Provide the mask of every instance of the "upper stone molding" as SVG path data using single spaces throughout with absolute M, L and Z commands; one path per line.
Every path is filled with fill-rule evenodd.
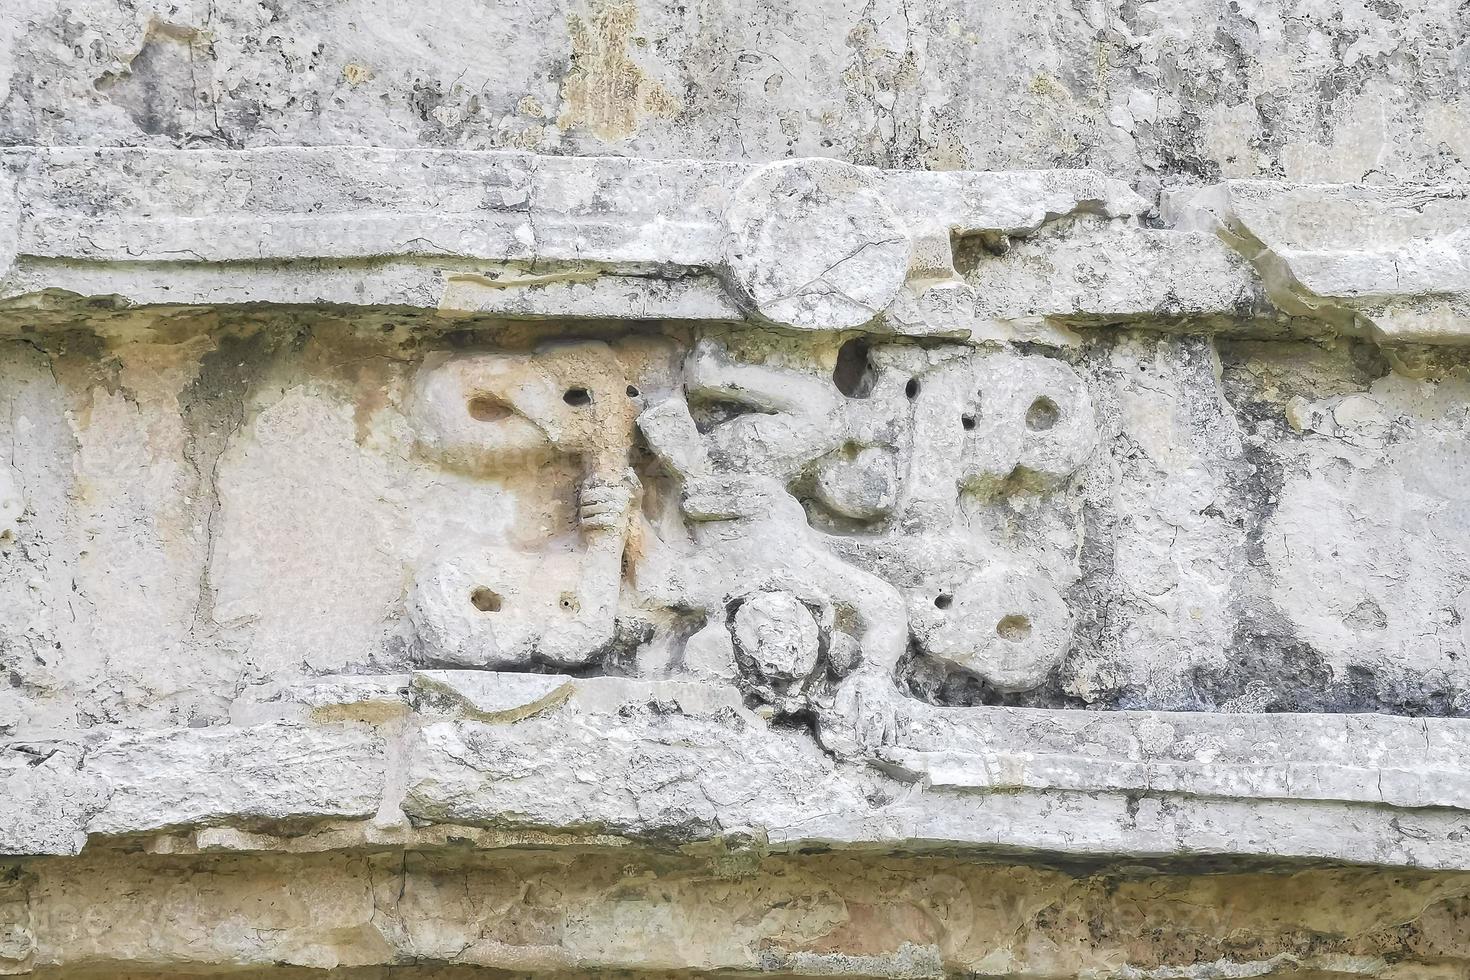
M 1166 202 L 1165 211 L 1177 213 L 1179 223 L 1213 232 L 1247 258 L 1261 277 L 1271 302 L 1288 314 L 1318 319 L 1347 332 L 1369 332 L 1385 340 L 1426 343 L 1462 343 L 1470 314 L 1470 189 L 1459 187 L 1391 187 L 1343 185 L 1295 185 L 1241 179 L 1199 190 Z
M 975 304 L 953 264 L 950 242 L 970 235 L 1028 235 L 1055 217 L 1085 212 L 1119 220 L 1139 215 L 1147 204 L 1123 184 L 1088 171 L 921 174 L 877 171 L 826 160 L 801 160 L 761 167 L 731 163 L 547 157 L 515 152 L 382 151 L 350 148 L 293 148 L 228 152 L 50 149 L 12 150 L 2 156 L 15 265 L 0 284 L 0 296 L 13 300 L 49 292 L 115 298 L 126 304 L 203 305 L 254 303 L 400 307 L 449 314 L 754 320 L 794 327 L 838 329 L 870 324 L 901 333 L 964 333 Z M 962 296 L 932 310 L 932 292 Z
M 3 153 L 0 296 L 27 307 L 41 293 L 110 298 L 125 304 L 184 306 L 260 303 L 396 307 L 451 315 L 568 316 L 754 321 L 807 329 L 869 328 L 898 334 L 1025 338 L 1071 326 L 1130 320 L 1169 326 L 1187 314 L 1255 324 L 1314 314 L 1300 304 L 1272 306 L 1251 267 L 1232 247 L 1254 212 L 1222 219 L 1215 197 L 1179 205 L 1179 231 L 1142 226 L 1150 205 L 1121 182 L 1084 170 L 972 173 L 885 172 L 817 158 L 769 164 L 548 157 L 516 152 L 385 151 L 354 148 L 293 148 L 226 152 L 26 148 Z M 1328 325 L 1351 331 L 1359 325 L 1336 315 Z M 1221 236 L 1197 230 L 1213 220 Z M 1375 191 L 1356 191 L 1370 207 Z
M 1073 328 L 1122 323 L 1173 330 L 1243 330 L 1270 335 L 1336 333 L 1427 344 L 1461 344 L 1470 283 L 1469 207 L 1464 189 L 1291 184 L 1240 180 L 1166 196 L 1159 211 L 1121 182 L 1091 171 L 977 172 L 882 171 L 814 157 L 771 164 L 552 157 L 509 151 L 382 150 L 328 147 L 221 151 L 23 148 L 0 154 L 0 303 L 31 309 L 40 295 L 106 298 L 123 305 L 206 306 L 252 303 L 384 307 L 441 314 L 751 321 L 789 327 L 985 339 L 1072 339 Z

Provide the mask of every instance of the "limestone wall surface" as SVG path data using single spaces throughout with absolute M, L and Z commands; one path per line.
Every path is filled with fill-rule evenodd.
M 1137 182 L 1265 177 L 1301 181 L 1464 180 L 1470 148 L 1469 16 L 1455 0 L 1391 2 L 1051 0 L 968 3 L 951 0 L 691 0 L 681 3 L 626 0 L 425 0 L 410 7 L 363 0 L 233 1 L 211 0 L 10 0 L 0 38 L 0 134 L 13 143 L 242 147 L 340 144 L 755 160 L 827 155 L 866 165 L 929 170 L 1091 167 Z
M 1470 20 L 1456 4 L 1106 3 L 225 2 L 11 0 L 0 11 L 0 973 L 41 977 L 948 976 L 1442 980 L 1470 975 L 1470 449 Z

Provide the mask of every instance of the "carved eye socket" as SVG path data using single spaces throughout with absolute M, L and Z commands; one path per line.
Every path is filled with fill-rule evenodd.
M 1026 414 L 1025 421 L 1028 428 L 1034 431 L 1046 431 L 1055 426 L 1060 417 L 1060 411 L 1055 402 L 1048 397 L 1042 396 L 1033 401 Z
M 591 393 L 586 388 L 580 387 L 574 387 L 569 389 L 563 394 L 563 399 L 566 404 L 576 407 L 588 406 L 592 401 Z
M 478 395 L 467 402 L 467 411 L 471 418 L 483 422 L 494 422 L 508 417 L 512 412 L 508 405 L 498 399 L 488 395 Z
M 1013 642 L 1019 642 L 1027 638 L 1031 632 L 1031 622 L 1028 617 L 1018 614 L 1012 614 L 1004 617 L 997 623 L 996 632 L 1003 639 Z
M 870 349 L 866 341 L 859 339 L 845 341 L 839 349 L 833 373 L 833 382 L 841 393 L 848 398 L 865 399 L 871 396 L 876 376 L 869 359 Z
M 482 612 L 497 612 L 501 610 L 503 601 L 501 596 L 490 589 L 485 587 L 477 587 L 470 594 L 470 602 L 478 610 Z

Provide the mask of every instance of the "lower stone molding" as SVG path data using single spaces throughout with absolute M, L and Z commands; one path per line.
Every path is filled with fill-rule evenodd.
M 756 858 L 736 853 L 697 858 L 652 852 L 480 851 L 464 848 L 430 852 L 164 855 L 105 850 L 75 858 L 37 858 L 0 873 L 0 973 L 69 978 L 216 975 L 238 977 L 463 978 L 499 975 L 762 975 L 766 976 L 1116 978 L 1370 977 L 1397 980 L 1462 977 L 1470 964 L 1470 875 L 1318 868 L 1292 873 L 1074 875 L 1063 868 L 868 854 L 819 854 Z
M 874 701 L 860 706 L 858 733 L 882 728 L 881 738 L 831 748 L 848 731 L 824 715 L 810 729 L 767 719 L 744 706 L 737 692 L 691 682 L 431 669 L 399 675 L 338 675 L 302 685 L 269 685 L 241 697 L 229 725 L 144 731 L 93 731 L 78 740 L 37 737 L 0 754 L 0 854 L 60 856 L 128 843 L 153 852 L 289 852 L 441 848 L 463 839 L 491 848 L 535 844 L 567 850 L 649 847 L 697 854 L 734 846 L 776 856 L 818 849 L 1001 858 L 1018 854 L 1104 867 L 1131 863 L 1172 870 L 1217 857 L 1282 868 L 1317 862 L 1454 871 L 1470 871 L 1467 721 L 1366 715 L 1244 714 L 935 707 L 912 701 Z

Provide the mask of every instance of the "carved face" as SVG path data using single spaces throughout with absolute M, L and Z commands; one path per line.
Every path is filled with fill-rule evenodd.
M 1045 579 L 1000 565 L 993 565 L 948 589 L 910 598 L 911 629 L 914 642 L 921 652 L 976 673 L 997 690 L 1004 692 L 1026 690 L 1040 685 L 1064 654 L 1070 635 L 1070 617 L 1065 603 Z
M 971 366 L 973 383 L 960 404 L 957 422 L 965 433 L 959 481 L 965 489 L 986 495 L 999 491 L 1013 478 L 1035 489 L 1049 488 L 1068 478 L 1091 454 L 1097 443 L 1096 421 L 1087 387 L 1068 365 L 1048 358 L 989 355 L 974 358 Z
M 578 455 L 619 467 L 631 442 L 635 406 L 624 373 L 611 348 L 602 343 L 584 342 L 547 347 L 533 354 L 487 354 L 455 356 L 423 371 L 416 393 L 414 413 L 422 444 L 434 455 L 461 468 L 483 472 L 519 464 L 529 455 Z
M 491 547 L 440 558 L 416 584 L 408 610 L 431 662 L 462 667 L 523 668 L 530 663 L 577 664 L 606 640 L 612 629 L 611 617 L 583 616 L 588 587 L 581 562 L 574 555 L 530 553 Z

